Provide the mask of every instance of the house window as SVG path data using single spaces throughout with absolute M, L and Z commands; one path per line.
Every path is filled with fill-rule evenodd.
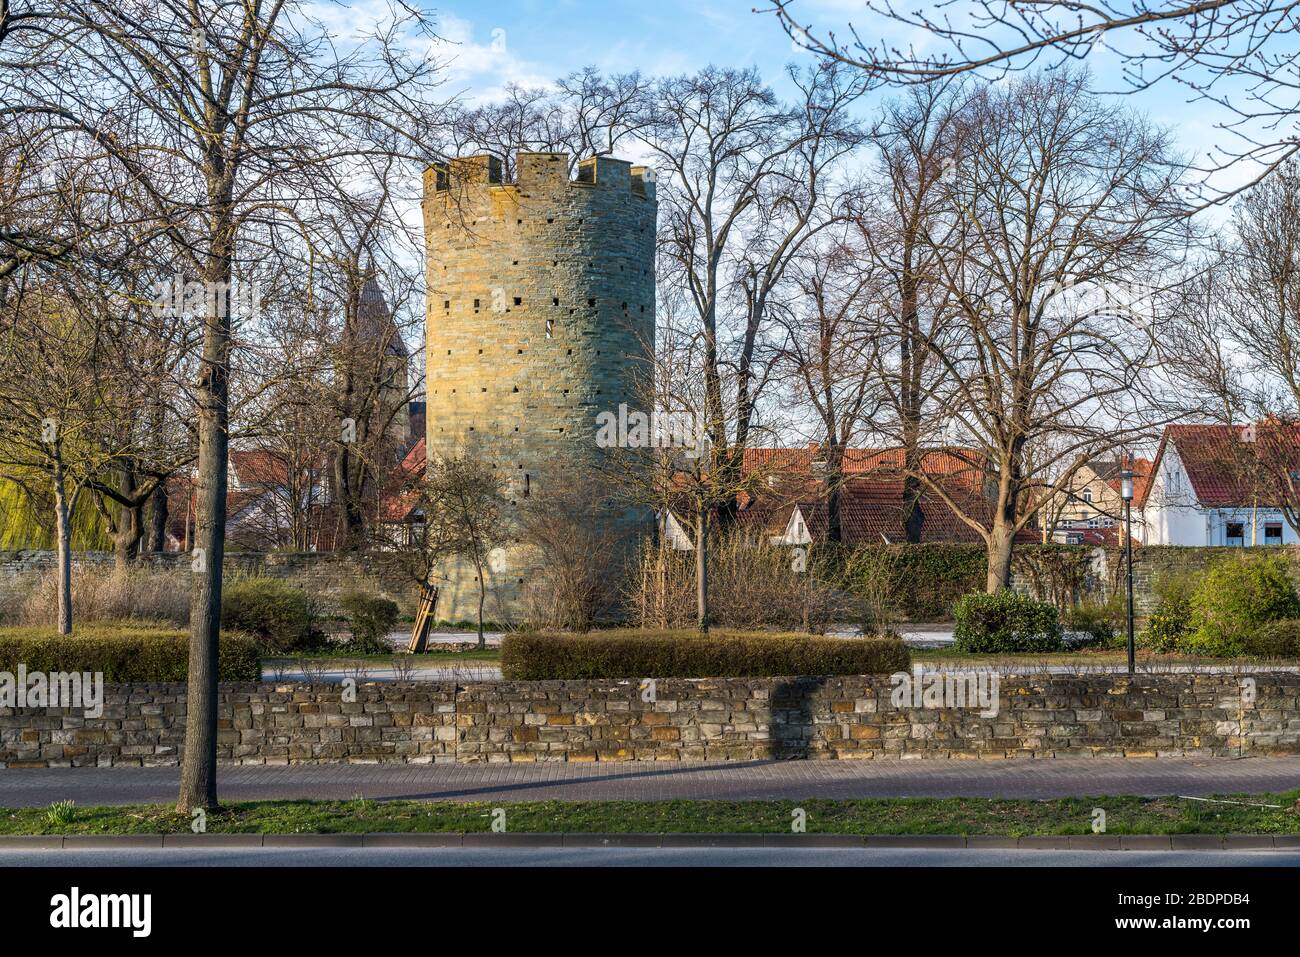
M 1266 522 L 1264 525 L 1264 545 L 1281 545 L 1283 533 L 1281 522 Z
M 1093 500 L 1093 492 L 1091 488 L 1085 488 L 1082 493 L 1083 502 L 1091 504 Z
M 1245 544 L 1244 537 L 1244 523 L 1238 522 L 1227 522 L 1225 528 L 1225 544 L 1229 546 L 1242 546 Z

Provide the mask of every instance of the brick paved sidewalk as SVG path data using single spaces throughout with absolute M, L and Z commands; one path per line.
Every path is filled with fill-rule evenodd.
M 1086 758 L 985 761 L 946 760 L 766 761 L 700 764 L 682 763 L 550 763 L 528 764 L 231 766 L 218 769 L 219 794 L 223 800 L 286 799 L 410 798 L 472 801 L 716 799 L 720 800 L 897 797 L 995 797 L 1039 799 L 1070 796 L 1252 793 L 1282 791 L 1300 786 L 1300 757 L 1254 758 Z M 170 802 L 177 795 L 178 768 L 81 768 L 77 769 L 0 769 L 0 806 L 41 806 L 69 798 L 81 805 Z

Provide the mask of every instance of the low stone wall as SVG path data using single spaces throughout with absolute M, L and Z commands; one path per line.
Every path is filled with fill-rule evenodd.
M 1300 754 L 1300 674 L 1143 676 L 1001 676 L 996 716 L 984 717 L 974 708 L 894 707 L 890 677 L 686 679 L 658 680 L 652 698 L 633 681 L 554 681 L 469 684 L 361 684 L 350 693 L 342 686 L 260 683 L 222 685 L 218 759 L 236 763 L 490 761 L 692 760 L 1046 757 L 1070 755 L 1127 756 Z M 0 709 L 0 765 L 17 766 L 165 765 L 178 763 L 184 728 L 184 684 L 107 686 L 104 714 L 92 719 L 70 710 Z

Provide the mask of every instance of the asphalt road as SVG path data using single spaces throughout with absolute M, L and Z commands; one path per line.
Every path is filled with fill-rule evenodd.
M 1066 758 L 974 761 L 877 759 L 866 761 L 623 762 L 507 764 L 222 766 L 217 774 L 221 800 L 396 798 L 462 801 L 614 800 L 783 800 L 912 797 L 978 797 L 1039 799 L 1112 795 L 1159 796 L 1282 792 L 1300 786 L 1300 756 L 1242 758 Z M 174 802 L 178 790 L 179 768 L 78 768 L 0 769 L 0 807 L 42 807 L 59 800 L 74 800 L 80 806 Z
M 257 848 L 50 850 L 0 850 L 0 867 L 118 867 L 185 866 L 265 867 L 282 866 L 319 867 L 383 866 L 388 867 L 755 867 L 786 866 L 878 867 L 1047 866 L 1074 867 L 1300 867 L 1300 851 L 1071 851 L 995 849 L 819 848 L 398 848 Z

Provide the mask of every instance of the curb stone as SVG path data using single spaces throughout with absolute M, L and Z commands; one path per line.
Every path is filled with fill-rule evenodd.
M 0 835 L 0 850 L 68 850 L 136 848 L 361 847 L 546 847 L 550 848 L 633 847 L 683 848 L 702 847 L 816 847 L 833 848 L 1103 850 L 1300 850 L 1300 835 L 1242 834 L 1014 836 L 986 835 L 886 835 L 751 833 L 611 833 L 371 832 L 365 833 L 295 834 L 228 833 L 224 834 L 48 835 Z

